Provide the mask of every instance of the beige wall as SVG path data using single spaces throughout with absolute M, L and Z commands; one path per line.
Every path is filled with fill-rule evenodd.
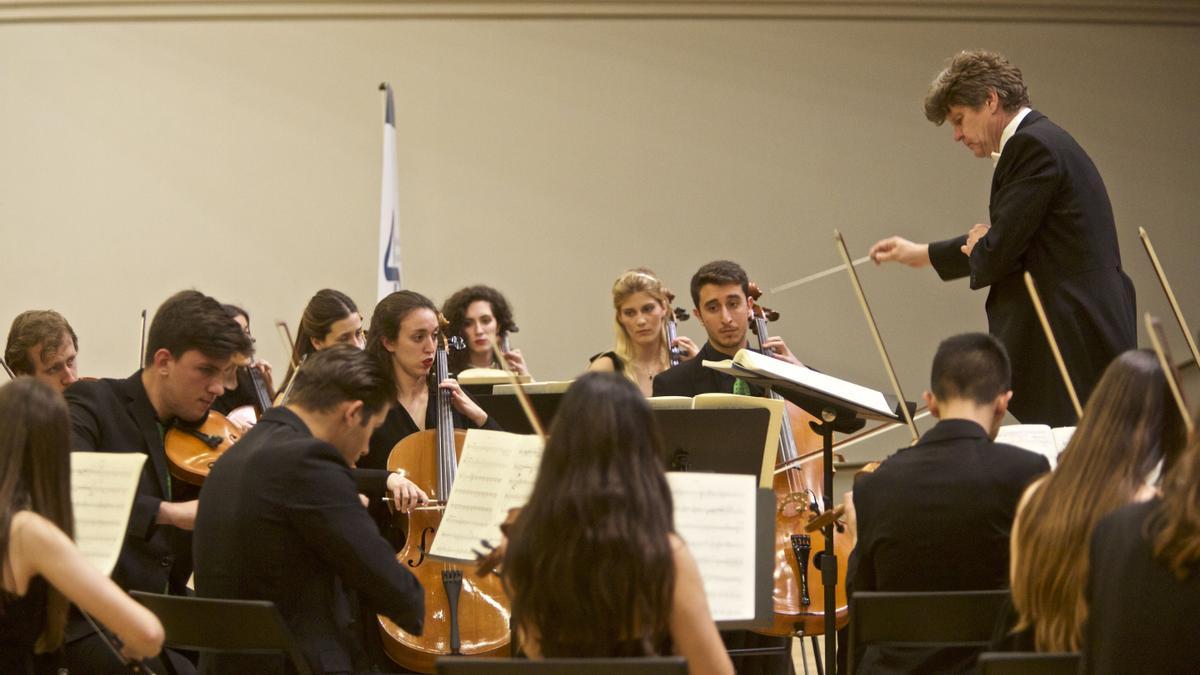
M 981 46 L 1005 52 L 1024 70 L 1035 106 L 1073 133 L 1100 166 L 1115 206 L 1125 262 L 1139 289 L 1139 310 L 1168 311 L 1136 236 L 1137 225 L 1150 229 L 1186 313 L 1200 326 L 1199 242 L 1195 233 L 1200 49 L 1198 24 L 1127 23 L 1118 9 L 1106 15 L 1113 23 L 1075 23 L 1014 14 L 1014 20 L 962 21 L 865 13 L 863 18 L 470 18 L 191 19 L 62 22 L 53 16 L 10 22 L 0 7 L 0 321 L 30 306 L 59 308 L 80 332 L 85 375 L 124 375 L 135 367 L 139 309 L 153 308 L 173 291 L 191 286 L 250 309 L 263 354 L 279 366 L 285 360 L 270 321 L 295 321 L 310 294 L 327 285 L 346 291 L 368 312 L 373 305 L 382 110 L 377 84 L 386 79 L 396 88 L 403 262 L 406 285 L 440 301 L 461 285 L 484 281 L 507 292 L 522 330 L 516 340 L 539 379 L 570 378 L 611 342 L 609 284 L 624 267 L 649 265 L 683 296 L 694 268 L 719 256 L 741 261 L 762 286 L 771 287 L 837 263 L 830 232 L 839 227 L 857 255 L 878 238 L 896 232 L 920 239 L 949 237 L 984 219 L 991 169 L 923 119 L 919 101 L 943 59 L 958 49 Z M 953 332 L 984 329 L 983 294 L 940 281 L 929 271 L 862 268 L 864 283 L 910 399 L 920 394 L 937 341 Z M 801 358 L 831 372 L 884 390 L 888 384 L 847 281 L 837 275 L 763 301 L 785 315 L 776 328 Z M 703 331 L 691 320 L 682 332 L 698 339 Z

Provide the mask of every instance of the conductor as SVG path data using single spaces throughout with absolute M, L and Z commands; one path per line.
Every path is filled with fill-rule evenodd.
M 926 117 L 937 126 L 949 120 L 955 142 L 962 142 L 977 157 L 994 161 L 989 210 L 990 224 L 976 224 L 962 236 L 922 245 L 895 235 L 877 242 L 869 252 L 876 264 L 893 261 L 913 267 L 932 266 L 944 281 L 968 276 L 972 290 L 990 287 L 985 306 L 990 330 L 1004 345 L 1011 357 L 1013 397 L 1009 409 L 1021 422 L 1066 426 L 1075 424 L 1076 416 L 1033 307 L 1024 286 L 1023 273 L 1028 270 L 1038 284 L 1050 324 L 1081 402 L 1086 399 L 1109 362 L 1117 355 L 1136 346 L 1135 292 L 1132 282 L 1122 269 L 1112 209 L 1103 181 L 1090 157 L 1068 133 L 1031 108 L 1021 71 L 999 54 L 983 51 L 964 51 L 951 58 L 930 86 L 924 104 Z

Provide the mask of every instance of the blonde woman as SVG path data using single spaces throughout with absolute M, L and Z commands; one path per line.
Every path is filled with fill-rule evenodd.
M 1024 650 L 1064 652 L 1079 650 L 1088 612 L 1084 588 L 1088 577 L 1088 542 L 1097 523 L 1108 514 L 1128 504 L 1148 500 L 1156 494 L 1148 479 L 1161 462 L 1168 469 L 1184 445 L 1185 433 L 1180 417 L 1171 400 L 1164 375 L 1153 353 L 1133 349 L 1122 354 L 1109 365 L 1087 403 L 1076 432 L 1060 456 L 1056 470 L 1031 485 L 1021 499 L 1014 524 L 1011 545 L 1011 588 L 1016 621 L 1010 646 Z
M 612 289 L 613 304 L 615 311 L 615 329 L 616 344 L 614 350 L 593 356 L 588 371 L 613 372 L 621 374 L 638 386 L 646 397 L 652 396 L 652 383 L 654 376 L 670 367 L 669 348 L 675 346 L 684 360 L 694 357 L 700 350 L 691 339 L 683 336 L 677 337 L 672 345 L 667 344 L 665 327 L 670 309 L 667 294 L 658 278 L 645 268 L 638 268 L 624 272 L 614 283 Z

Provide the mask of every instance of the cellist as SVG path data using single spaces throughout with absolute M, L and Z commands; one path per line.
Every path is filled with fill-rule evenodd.
M 693 314 L 705 328 L 708 340 L 695 357 L 657 375 L 653 380 L 653 395 L 658 396 L 692 396 L 712 392 L 763 395 L 762 389 L 703 366 L 701 361 L 728 359 L 747 346 L 751 315 L 749 279 L 744 269 L 735 262 L 720 260 L 705 264 L 692 276 L 690 290 L 694 305 Z M 733 662 L 738 673 L 791 673 L 790 638 L 770 637 L 743 631 L 721 633 L 728 648 L 788 647 L 785 653 L 762 656 L 747 656 L 736 658 Z M 773 336 L 762 345 L 777 358 L 795 364 L 800 363 L 780 336 Z
M 65 392 L 71 422 L 72 450 L 94 452 L 139 452 L 148 456 L 140 478 L 127 532 L 112 578 L 124 590 L 182 594 L 191 571 L 191 536 L 198 500 L 185 494 L 183 487 L 173 481 L 169 471 L 163 438 L 175 421 L 198 423 L 206 418 L 214 400 L 222 394 L 235 366 L 235 354 L 253 354 L 253 343 L 216 300 L 192 289 L 172 295 L 159 307 L 150 326 L 143 367 L 127 378 L 77 382 Z M 71 673 L 128 673 L 88 622 L 73 612 L 66 630 L 65 655 Z M 189 662 L 178 653 L 166 648 L 164 658 L 170 657 L 176 672 L 193 672 Z

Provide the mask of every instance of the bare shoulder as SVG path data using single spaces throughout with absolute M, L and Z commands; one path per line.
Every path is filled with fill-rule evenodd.
M 592 360 L 588 368 L 588 372 L 615 372 L 615 365 L 612 357 L 608 355 L 601 355 Z
M 53 522 L 41 515 L 31 510 L 21 510 L 14 514 L 11 522 L 10 531 L 11 541 L 29 552 L 38 552 L 43 551 L 48 547 L 68 541 L 67 537 Z

